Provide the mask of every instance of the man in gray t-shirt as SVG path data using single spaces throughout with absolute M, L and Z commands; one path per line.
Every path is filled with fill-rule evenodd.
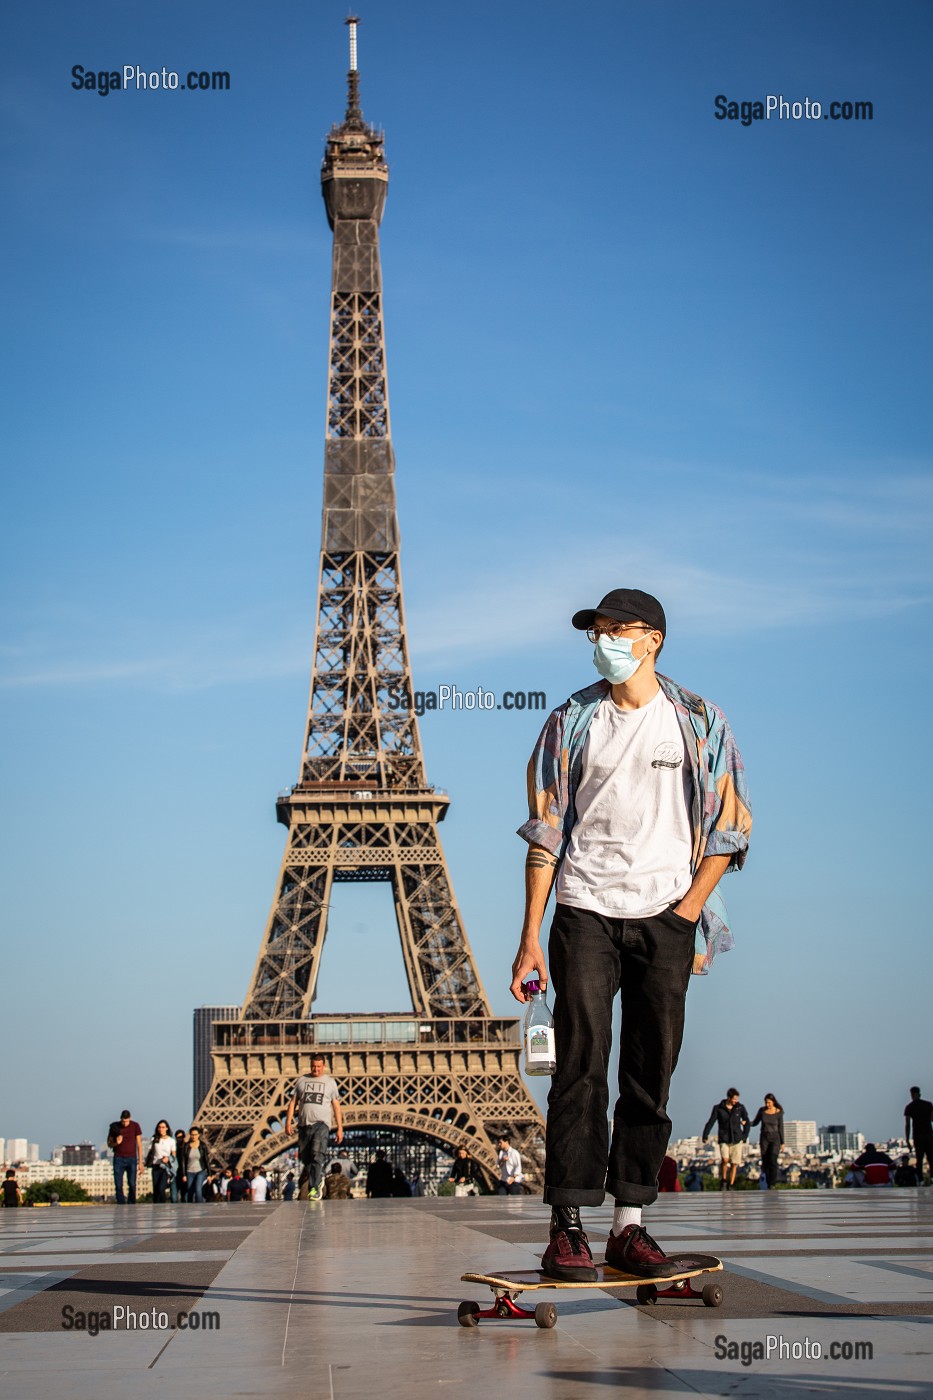
M 313 1057 L 309 1075 L 298 1077 L 287 1111 L 285 1129 L 287 1136 L 292 1134 L 296 1114 L 298 1122 L 298 1152 L 301 1165 L 298 1188 L 298 1199 L 319 1199 L 329 1133 L 333 1115 L 338 1146 L 343 1140 L 342 1113 L 337 1083 L 326 1071 L 326 1060 L 318 1054 Z

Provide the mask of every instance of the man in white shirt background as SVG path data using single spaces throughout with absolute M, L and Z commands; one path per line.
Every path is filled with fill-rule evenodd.
M 497 1194 L 521 1195 L 523 1191 L 523 1174 L 521 1157 L 518 1151 L 512 1147 L 510 1137 L 504 1133 L 498 1140 L 498 1158 L 500 1173 L 500 1178 L 497 1188 Z

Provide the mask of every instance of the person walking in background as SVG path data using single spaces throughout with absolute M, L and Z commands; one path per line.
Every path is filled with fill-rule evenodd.
M 602 679 L 576 692 L 549 716 L 527 766 L 528 818 L 517 833 L 530 844 L 525 861 L 525 914 L 509 991 L 519 1002 L 529 999 L 524 980 L 536 974 L 543 991 L 548 979 L 539 933 L 552 886 L 557 900 L 548 946 L 555 988 L 554 1017 L 557 1063 L 548 1098 L 544 1200 L 551 1206 L 550 1239 L 540 1267 L 549 1277 L 587 1282 L 598 1278 L 579 1208 L 601 1205 L 608 1190 L 615 1203 L 605 1262 L 620 1271 L 656 1278 L 671 1270 L 671 1259 L 642 1226 L 642 1209 L 657 1200 L 657 1177 L 672 1133 L 667 1101 L 683 1038 L 686 995 L 692 973 L 707 973 L 716 953 L 733 946 L 718 885 L 723 875 L 744 865 L 752 819 L 741 757 L 723 711 L 658 672 L 655 665 L 667 637 L 666 613 L 658 599 L 640 589 L 618 588 L 570 621 L 593 645 L 592 662 Z M 618 995 L 622 1006 L 618 1093 L 610 1139 L 607 1129 L 613 1003 Z M 714 629 L 705 628 L 702 639 L 711 664 L 722 643 Z M 596 511 L 613 511 L 609 502 L 589 502 Z
M 153 1186 L 153 1203 L 165 1203 L 167 1199 L 167 1187 L 177 1168 L 176 1142 L 167 1120 L 160 1120 L 153 1134 L 147 1158 L 147 1165 L 151 1166 Z
M 185 1198 L 187 1202 L 202 1202 L 204 1198 L 204 1187 L 209 1167 L 209 1154 L 200 1134 L 200 1129 L 193 1125 L 183 1146 L 183 1157 L 180 1163 L 180 1179 L 185 1182 Z
M 291 1135 L 296 1114 L 298 1121 L 298 1153 L 301 1166 L 298 1191 L 299 1199 L 318 1199 L 326 1161 L 328 1137 L 333 1118 L 336 1128 L 338 1146 L 343 1140 L 342 1112 L 337 1084 L 334 1078 L 326 1073 L 326 1061 L 322 1055 L 316 1053 L 312 1059 L 310 1074 L 298 1078 L 287 1112 L 285 1129 L 286 1135 Z
M 123 1110 L 119 1120 L 111 1123 L 106 1141 L 113 1153 L 113 1168 L 116 1200 L 119 1205 L 127 1203 L 124 1187 L 124 1181 L 128 1189 L 130 1205 L 137 1202 L 137 1177 L 144 1169 L 143 1133 L 139 1123 L 132 1119 L 130 1110 Z
M 702 1134 L 702 1141 L 706 1143 L 712 1125 L 717 1124 L 721 1163 L 722 1190 L 733 1189 L 738 1166 L 742 1164 L 745 1144 L 750 1128 L 748 1113 L 739 1098 L 739 1090 L 729 1087 L 725 1098 L 713 1107 Z
M 930 1174 L 930 1184 L 933 1185 L 933 1103 L 922 1098 L 919 1086 L 912 1086 L 910 1090 L 911 1099 L 904 1109 L 905 1121 L 905 1138 L 909 1148 L 912 1132 L 916 1159 L 916 1168 L 920 1186 L 924 1184 L 924 1174 L 923 1163 L 925 1158 Z
M 0 1205 L 7 1208 L 15 1208 L 22 1205 L 22 1194 L 16 1176 L 16 1170 L 11 1168 L 6 1171 L 2 1186 L 2 1199 L 0 1199 Z
M 269 1184 L 262 1167 L 258 1166 L 255 1170 L 252 1176 L 251 1183 L 251 1200 L 255 1203 L 265 1203 L 268 1198 L 268 1190 Z
M 186 1157 L 186 1133 L 180 1129 L 175 1131 L 176 1149 L 176 1168 L 174 1176 L 169 1177 L 170 1195 L 172 1203 L 185 1202 L 187 1193 L 187 1182 L 183 1172 L 183 1168 Z
M 500 1173 L 500 1179 L 497 1185 L 497 1194 L 521 1195 L 523 1190 L 522 1184 L 524 1180 L 521 1157 L 517 1149 L 513 1148 L 508 1134 L 502 1134 L 498 1140 L 498 1149 L 497 1153 Z
M 291 1170 L 287 1175 L 282 1194 L 283 1201 L 289 1201 L 293 1200 L 296 1189 L 295 1173 Z
M 759 1146 L 761 1158 L 761 1169 L 769 1189 L 775 1186 L 779 1178 L 779 1157 L 784 1144 L 784 1131 L 783 1108 L 774 1095 L 769 1093 L 765 1097 L 763 1106 L 759 1109 L 750 1126 L 760 1126 Z

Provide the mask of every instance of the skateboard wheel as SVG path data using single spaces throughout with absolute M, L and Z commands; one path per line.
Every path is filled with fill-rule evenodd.
M 709 1283 L 703 1286 L 701 1297 L 705 1306 L 713 1308 L 718 1307 L 722 1304 L 724 1295 L 722 1287 L 716 1283 Z
M 464 1301 L 459 1304 L 457 1315 L 458 1321 L 461 1326 L 469 1328 L 478 1326 L 480 1308 L 478 1303 L 470 1301 Z
M 653 1305 L 657 1303 L 658 1297 L 658 1292 L 655 1284 L 646 1284 L 637 1286 L 636 1293 L 636 1299 L 638 1304 L 645 1305 Z
M 534 1319 L 536 1324 L 539 1328 L 548 1329 L 552 1328 L 556 1325 L 557 1317 L 557 1306 L 553 1303 L 547 1302 L 543 1302 L 536 1305 L 534 1313 Z

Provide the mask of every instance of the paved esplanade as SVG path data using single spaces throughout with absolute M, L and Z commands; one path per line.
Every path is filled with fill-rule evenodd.
M 534 1198 L 359 1201 L 303 1204 L 106 1207 L 3 1211 L 0 1217 L 0 1388 L 12 1400 L 102 1400 L 160 1392 L 188 1397 L 287 1396 L 308 1400 L 383 1400 L 426 1395 L 594 1400 L 623 1392 L 699 1396 L 871 1395 L 930 1396 L 933 1373 L 933 1189 L 689 1194 L 661 1198 L 647 1222 L 667 1247 L 696 1245 L 725 1257 L 725 1304 L 715 1311 L 689 1301 L 637 1308 L 626 1293 L 538 1294 L 559 1302 L 557 1329 L 542 1332 L 531 1323 L 484 1322 L 470 1331 L 456 1325 L 456 1304 L 470 1296 L 487 1307 L 489 1292 L 458 1282 L 463 1271 L 531 1267 L 544 1248 L 549 1211 Z M 108 1313 L 116 1306 L 135 1312 L 190 1313 L 187 1329 L 85 1332 L 62 1329 L 62 1311 Z M 767 1337 L 822 1346 L 822 1359 L 731 1360 L 717 1355 L 728 1344 L 767 1344 Z M 587 1213 L 595 1241 L 603 1239 L 612 1213 L 609 1208 Z M 219 1316 L 218 1331 L 190 1325 L 210 1312 Z M 855 1359 L 851 1344 L 868 1342 L 874 1358 Z M 833 1343 L 850 1359 L 829 1358 Z

